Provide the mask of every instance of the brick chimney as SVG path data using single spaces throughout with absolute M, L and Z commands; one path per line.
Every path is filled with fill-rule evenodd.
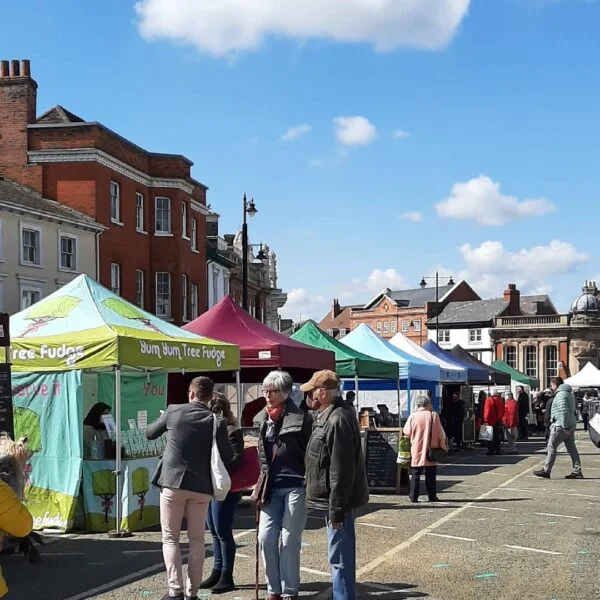
M 332 304 L 331 317 L 333 319 L 335 319 L 341 312 L 341 308 L 338 299 L 334 299 Z
M 0 175 L 41 192 L 42 181 L 41 166 L 36 165 L 28 166 L 27 152 L 28 148 L 28 136 L 27 125 L 36 122 L 37 84 L 30 76 L 30 60 L 0 60 Z
M 504 300 L 508 302 L 508 306 L 503 314 L 507 316 L 518 316 L 522 314 L 520 304 L 520 293 L 517 289 L 515 284 L 508 284 L 507 288 L 504 292 Z

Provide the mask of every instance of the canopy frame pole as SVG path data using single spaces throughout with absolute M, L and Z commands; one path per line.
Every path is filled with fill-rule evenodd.
M 400 426 L 401 418 L 401 381 L 399 377 L 398 376 L 397 383 L 397 398 L 398 412 L 399 424 Z
M 357 409 L 356 408 L 357 415 L 360 415 L 360 409 L 359 388 L 359 381 L 358 376 L 359 375 L 355 374 L 354 381 L 354 389 L 356 397 Z
M 412 412 L 411 391 L 411 381 L 410 374 L 407 379 L 407 395 L 408 411 L 409 417 Z
M 235 376 L 237 393 L 237 397 L 238 401 L 237 402 L 238 406 L 237 415 L 237 424 L 240 429 L 242 426 L 242 418 L 243 404 L 241 378 L 239 369 L 235 371 Z

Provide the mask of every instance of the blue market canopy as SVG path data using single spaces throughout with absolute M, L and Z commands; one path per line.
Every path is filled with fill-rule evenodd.
M 457 345 L 450 351 L 451 354 L 467 364 L 471 363 L 475 366 L 487 370 L 488 374 L 488 382 L 493 384 L 502 385 L 511 385 L 511 377 L 506 373 L 484 364 L 459 345 Z
M 398 363 L 400 379 L 415 379 L 436 382 L 440 382 L 440 369 L 439 365 L 431 363 L 406 353 L 395 347 L 372 331 L 367 325 L 361 324 L 349 334 L 340 340 L 344 344 L 357 351 L 380 360 Z
M 489 370 L 471 362 L 466 362 L 460 359 L 449 352 L 441 348 L 432 340 L 428 340 L 423 346 L 424 349 L 431 354 L 440 358 L 449 363 L 466 370 L 467 374 L 467 382 L 471 384 L 481 384 L 486 385 L 490 383 L 489 376 Z

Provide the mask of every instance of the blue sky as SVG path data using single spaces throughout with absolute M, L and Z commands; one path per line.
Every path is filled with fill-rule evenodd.
M 421 276 L 439 269 L 467 279 L 483 297 L 500 296 L 507 282 L 517 282 L 523 291 L 548 291 L 559 308 L 565 309 L 585 280 L 599 275 L 598 256 L 600 101 L 600 48 L 597 42 L 600 2 L 581 0 L 401 0 L 392 3 L 357 0 L 221 0 L 217 7 L 207 0 L 141 0 L 107 0 L 102 3 L 40 0 L 3 5 L 3 27 L 0 49 L 1 58 L 30 58 L 38 87 L 39 113 L 58 103 L 87 119 L 100 121 L 138 144 L 155 151 L 184 153 L 195 162 L 194 175 L 209 186 L 209 202 L 221 216 L 221 232 L 232 232 L 240 225 L 242 193 L 254 196 L 260 213 L 249 223 L 252 242 L 267 242 L 277 253 L 281 286 L 291 295 L 285 313 L 290 317 L 322 316 L 335 296 L 346 302 L 366 301 L 384 287 L 417 286 Z

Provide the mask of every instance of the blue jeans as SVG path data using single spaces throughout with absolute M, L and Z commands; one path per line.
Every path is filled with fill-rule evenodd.
M 259 538 L 266 575 L 268 594 L 294 596 L 298 594 L 300 579 L 300 562 L 301 538 L 306 522 L 307 514 L 305 494 L 305 488 L 272 489 L 269 504 L 262 507 L 260 514 Z
M 236 508 L 242 496 L 242 492 L 229 492 L 224 501 L 219 501 L 211 500 L 209 507 L 207 518 L 207 525 L 213 536 L 213 554 L 214 558 L 213 569 L 232 573 L 234 566 L 236 547 L 233 535 L 233 525 Z
M 341 529 L 333 529 L 327 515 L 326 519 L 328 540 L 328 553 L 332 576 L 332 600 L 356 600 L 356 551 L 355 518 L 353 513 L 349 512 L 344 521 Z

